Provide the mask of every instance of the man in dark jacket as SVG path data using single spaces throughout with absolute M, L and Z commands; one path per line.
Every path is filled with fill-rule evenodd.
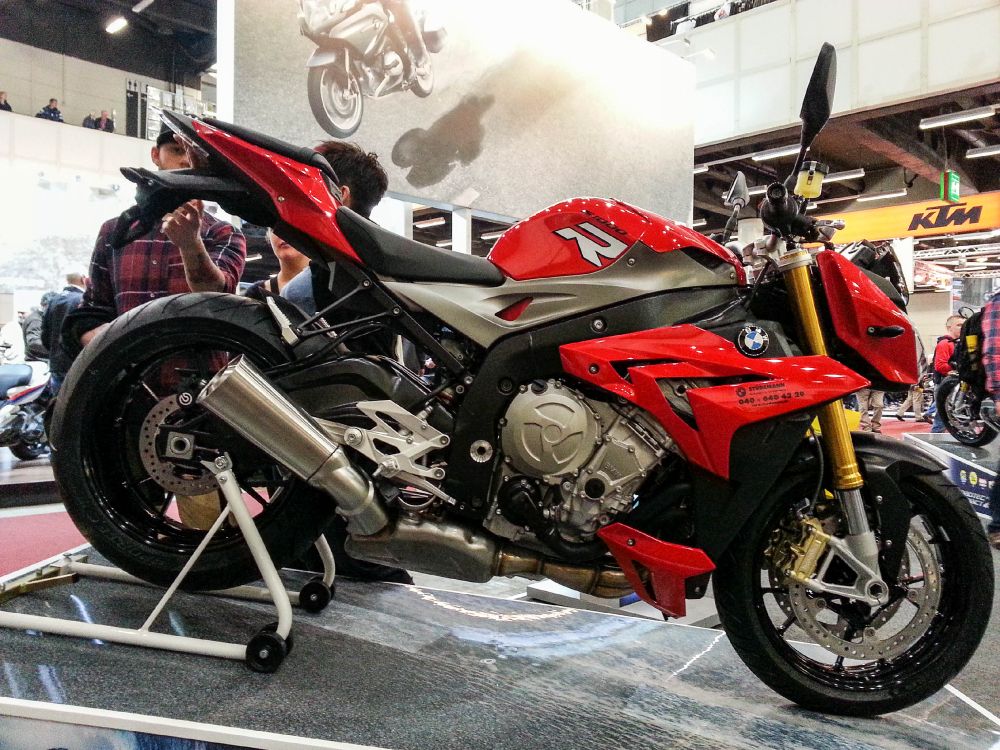
M 66 275 L 67 285 L 49 304 L 42 319 L 42 337 L 49 351 L 50 375 L 49 393 L 56 395 L 75 357 L 67 352 L 62 342 L 62 324 L 67 315 L 80 306 L 89 280 L 81 273 L 71 273 Z
M 25 345 L 26 361 L 43 361 L 48 359 L 49 355 L 48 347 L 42 335 L 43 317 L 49 303 L 58 295 L 54 292 L 47 292 L 42 295 L 39 306 L 31 309 L 21 322 Z
M 57 122 L 63 122 L 63 117 L 61 112 L 58 108 L 58 101 L 54 98 L 49 100 L 48 106 L 42 108 L 36 115 L 37 118 L 45 119 Z

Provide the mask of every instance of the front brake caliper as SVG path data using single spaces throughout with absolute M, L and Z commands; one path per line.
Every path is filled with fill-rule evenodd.
M 821 522 L 815 518 L 796 520 L 776 531 L 766 554 L 772 562 L 775 571 L 783 577 L 786 582 L 790 580 L 799 583 L 804 583 L 814 576 L 819 562 L 826 550 L 831 537 L 823 529 Z

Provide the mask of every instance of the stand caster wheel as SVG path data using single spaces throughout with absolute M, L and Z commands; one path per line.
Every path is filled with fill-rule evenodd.
M 324 584 L 321 578 L 313 578 L 304 585 L 299 594 L 299 606 L 308 612 L 313 613 L 317 613 L 323 610 L 329 603 L 332 597 L 331 589 Z
M 293 633 L 290 629 L 288 636 L 284 640 L 286 656 L 292 652 L 294 645 L 294 640 Z M 276 633 L 278 624 L 277 622 L 273 622 L 264 626 L 261 630 L 261 632 Z
M 276 671 L 287 654 L 286 641 L 273 632 L 262 630 L 249 641 L 245 658 L 247 666 L 253 671 L 265 673 L 272 673 Z

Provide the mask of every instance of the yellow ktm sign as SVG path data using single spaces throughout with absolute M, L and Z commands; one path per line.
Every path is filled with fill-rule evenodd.
M 890 239 L 910 236 L 917 237 L 988 230 L 1000 227 L 1000 191 L 963 197 L 960 203 L 949 204 L 936 200 L 837 214 L 831 214 L 820 217 L 826 219 L 843 218 L 847 227 L 835 235 L 835 241 L 839 244 L 865 239 L 871 240 Z

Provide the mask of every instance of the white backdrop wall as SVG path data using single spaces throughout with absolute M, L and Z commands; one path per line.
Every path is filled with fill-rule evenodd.
M 779 0 L 773 4 L 695 29 L 685 35 L 665 38 L 658 44 L 688 58 L 697 66 L 695 144 L 703 145 L 798 123 L 798 110 L 814 61 L 823 41 L 838 48 L 838 76 L 834 114 L 887 105 L 1000 80 L 1000 0 Z
M 73 270 L 86 270 L 99 226 L 106 220 L 118 214 L 133 203 L 134 188 L 118 171 L 121 166 L 150 166 L 150 142 L 51 122 L 22 115 L 0 112 L 0 227 L 0 290 L 61 288 L 64 274 Z
M 167 82 L 132 74 L 116 69 L 0 38 L 0 90 L 7 91 L 9 100 L 15 112 L 31 116 L 47 105 L 49 98 L 57 98 L 65 121 L 79 126 L 89 112 L 116 111 L 118 116 L 116 124 L 119 131 L 124 131 L 124 124 L 127 83 L 132 80 L 142 86 L 151 85 L 168 90 Z
M 912 294 L 907 307 L 908 314 L 920 335 L 929 359 L 936 345 L 937 338 L 945 333 L 945 321 L 951 313 L 951 292 L 931 292 L 927 291 Z

